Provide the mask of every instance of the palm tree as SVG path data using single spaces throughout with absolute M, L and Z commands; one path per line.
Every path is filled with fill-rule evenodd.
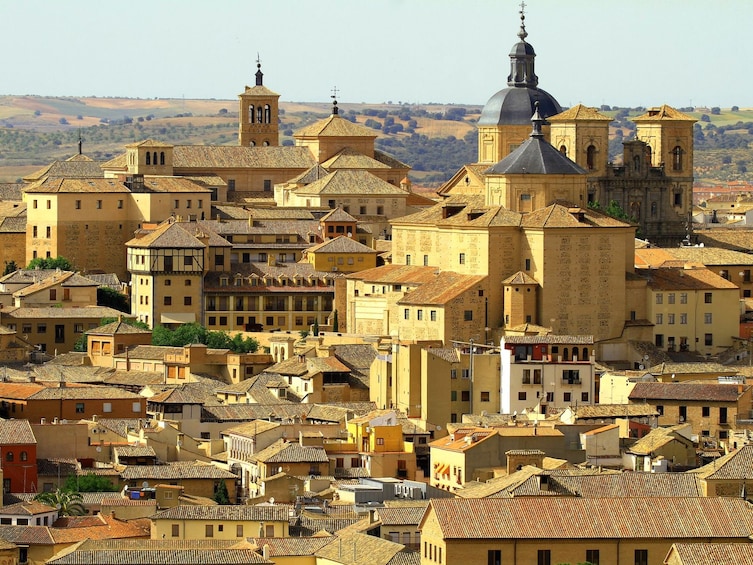
M 66 490 L 62 490 L 58 488 L 56 491 L 39 493 L 34 499 L 50 506 L 57 508 L 60 516 L 76 516 L 85 515 L 87 511 L 83 503 L 83 497 L 80 493 Z

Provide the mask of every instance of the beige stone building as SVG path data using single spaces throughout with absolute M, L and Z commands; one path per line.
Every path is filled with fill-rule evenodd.
M 270 537 L 288 537 L 288 507 L 271 505 L 255 506 L 242 505 L 188 506 L 182 505 L 164 510 L 152 516 L 152 524 L 151 535 L 152 539 L 179 539 L 183 540 L 210 539 L 222 539 L 243 540 L 247 537 L 261 533 Z

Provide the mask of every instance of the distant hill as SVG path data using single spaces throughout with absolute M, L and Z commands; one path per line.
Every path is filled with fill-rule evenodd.
M 125 144 L 150 138 L 175 144 L 237 145 L 237 100 L 136 99 L 85 97 L 0 96 L 0 182 L 13 182 L 55 160 L 65 159 L 76 153 L 79 136 L 83 139 L 84 153 L 95 159 L 108 159 L 122 153 Z M 412 166 L 411 178 L 417 186 L 435 187 L 448 179 L 463 164 L 475 161 L 477 153 L 476 122 L 482 107 L 469 105 L 339 104 L 341 116 L 373 129 L 378 136 L 377 146 Z M 699 181 L 753 180 L 753 109 L 720 110 L 716 109 L 681 109 L 699 120 L 696 130 L 696 175 Z M 281 144 L 293 145 L 293 131 L 331 114 L 331 105 L 322 103 L 281 102 Z M 630 137 L 634 127 L 628 119 L 642 113 L 645 109 L 621 109 L 602 106 L 602 112 L 615 118 L 610 153 L 614 159 L 621 154 L 621 141 Z

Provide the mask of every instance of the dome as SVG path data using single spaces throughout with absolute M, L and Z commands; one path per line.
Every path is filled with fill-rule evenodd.
M 539 102 L 539 111 L 543 118 L 551 117 L 563 111 L 552 95 L 539 88 L 512 86 L 499 91 L 491 97 L 484 107 L 478 122 L 478 126 L 490 125 L 494 126 L 501 125 L 523 125 L 530 124 L 531 118 L 535 110 L 535 103 Z

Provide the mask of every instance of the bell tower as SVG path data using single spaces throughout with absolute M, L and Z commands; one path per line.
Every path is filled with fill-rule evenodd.
M 263 85 L 263 75 L 259 59 L 257 55 L 257 68 L 255 84 L 253 87 L 246 86 L 244 92 L 239 95 L 239 146 L 279 146 L 279 95 Z

